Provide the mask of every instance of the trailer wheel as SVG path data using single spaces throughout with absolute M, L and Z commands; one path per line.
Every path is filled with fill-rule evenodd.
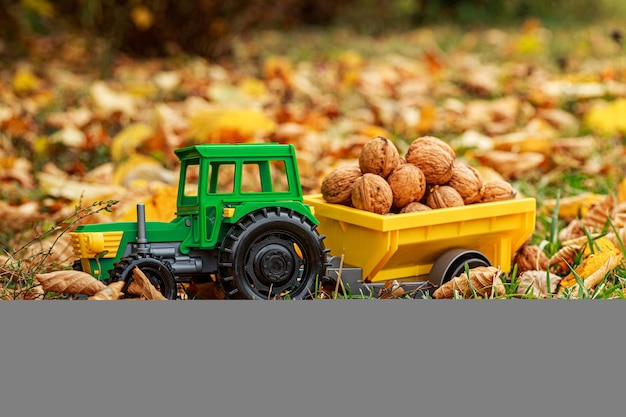
M 252 299 L 304 299 L 313 292 L 316 278 L 324 276 L 326 267 L 325 261 L 326 251 L 323 244 L 324 237 L 319 234 L 315 225 L 300 213 L 280 207 L 274 207 L 251 213 L 243 218 L 230 229 L 223 240 L 220 250 L 218 266 L 220 284 L 229 298 Z
M 172 300 L 176 299 L 177 295 L 177 290 L 174 273 L 169 263 L 154 258 L 131 255 L 121 259 L 116 265 L 114 269 L 110 271 L 109 283 L 119 281 L 126 282 L 121 291 L 125 294 L 124 298 L 132 298 L 133 296 L 128 294 L 128 288 L 133 279 L 133 271 L 136 266 L 144 273 L 152 285 L 166 298 Z
M 486 256 L 480 252 L 473 250 L 469 250 L 458 248 L 449 250 L 439 257 L 434 264 L 429 274 L 429 281 L 436 287 L 440 286 L 454 278 L 462 274 L 465 270 L 465 264 L 470 268 L 481 266 L 491 266 L 490 262 Z

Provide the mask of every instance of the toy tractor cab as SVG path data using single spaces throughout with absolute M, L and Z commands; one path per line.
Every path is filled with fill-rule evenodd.
M 210 144 L 189 146 L 175 151 L 181 163 L 176 212 L 176 217 L 170 222 L 146 222 L 143 205 L 138 205 L 137 222 L 122 222 L 79 226 L 71 235 L 75 254 L 79 259 L 74 266 L 108 282 L 124 280 L 126 293 L 136 267 L 142 270 L 153 284 L 169 299 L 176 299 L 177 283 L 212 280 L 219 283 L 229 298 L 260 299 L 289 298 L 298 299 L 310 296 L 317 280 L 324 276 L 327 264 L 323 238 L 317 231 L 318 221 L 303 200 L 294 146 L 274 143 L 250 144 Z

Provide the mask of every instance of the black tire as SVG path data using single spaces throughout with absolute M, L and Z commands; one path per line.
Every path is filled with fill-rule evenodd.
M 429 274 L 429 281 L 436 287 L 440 286 L 463 273 L 467 264 L 469 268 L 481 266 L 491 266 L 489 259 L 483 254 L 477 251 L 458 248 L 449 250 L 439 257 L 433 265 Z
M 77 271 L 83 271 L 82 264 L 80 259 L 76 259 L 72 264 L 72 270 Z
M 219 280 L 228 298 L 251 299 L 275 299 L 279 298 L 300 299 L 307 298 L 314 290 L 316 278 L 324 276 L 326 268 L 325 257 L 327 252 L 323 244 L 324 237 L 318 233 L 316 226 L 303 215 L 294 211 L 278 207 L 253 212 L 243 218 L 227 232 L 220 249 L 218 271 Z
M 128 294 L 128 286 L 133 280 L 133 270 L 136 266 L 143 272 L 151 283 L 166 298 L 172 300 L 177 299 L 177 288 L 173 271 L 169 263 L 154 258 L 132 255 L 121 259 L 110 273 L 108 282 L 124 281 L 126 285 L 121 289 L 127 299 L 133 297 Z

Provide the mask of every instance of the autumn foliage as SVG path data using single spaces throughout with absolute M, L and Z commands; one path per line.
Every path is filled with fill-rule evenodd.
M 4 298 L 42 298 L 41 291 L 58 294 L 74 290 L 78 282 L 60 281 L 51 290 L 34 278 L 69 268 L 73 260 L 69 239 L 61 226 L 81 208 L 96 202 L 116 201 L 108 210 L 95 210 L 79 222 L 135 221 L 135 203 L 144 202 L 148 220 L 170 221 L 174 215 L 178 165 L 172 150 L 190 144 L 208 142 L 282 142 L 296 145 L 303 192 L 319 192 L 324 177 L 336 168 L 357 165 L 362 146 L 376 136 L 391 139 L 404 156 L 414 138 L 433 135 L 442 139 L 455 150 L 456 160 L 478 171 L 486 182 L 503 181 L 513 186 L 516 195 L 537 198 L 537 229 L 531 240 L 513 258 L 518 274 L 494 278 L 498 289 L 484 297 L 526 296 L 549 297 L 584 297 L 605 286 L 622 295 L 626 189 L 624 159 L 626 84 L 621 38 L 602 26 L 575 33 L 576 44 L 552 54 L 564 37 L 533 18 L 509 31 L 497 29 L 456 33 L 454 38 L 431 29 L 410 30 L 376 41 L 339 30 L 332 32 L 332 40 L 306 32 L 283 37 L 275 31 L 259 32 L 256 38 L 234 38 L 234 56 L 221 62 L 183 54 L 161 59 L 142 60 L 116 54 L 108 77 L 102 77 L 97 63 L 85 58 L 100 46 L 87 38 L 58 35 L 30 37 L 30 56 L 0 66 L 0 246 L 0 271 Z M 393 283 L 385 294 L 408 296 Z M 192 295 L 217 293 L 196 286 Z M 502 295 L 497 279 L 501 279 L 507 291 Z

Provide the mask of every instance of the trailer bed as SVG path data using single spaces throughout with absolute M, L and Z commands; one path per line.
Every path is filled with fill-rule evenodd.
M 331 250 L 330 255 L 338 257 L 343 256 L 346 265 L 362 268 L 362 282 L 367 283 L 378 283 L 393 279 L 404 281 L 425 281 L 436 259 L 447 251 L 456 248 L 472 249 L 483 253 L 490 261 L 492 265 L 497 266 L 504 272 L 510 272 L 512 254 L 530 237 L 535 228 L 536 202 L 534 198 L 525 198 L 410 213 L 381 215 L 341 205 L 326 203 L 320 194 L 304 195 L 304 202 L 312 207 L 319 222 L 319 232 L 326 236 L 325 245 Z

